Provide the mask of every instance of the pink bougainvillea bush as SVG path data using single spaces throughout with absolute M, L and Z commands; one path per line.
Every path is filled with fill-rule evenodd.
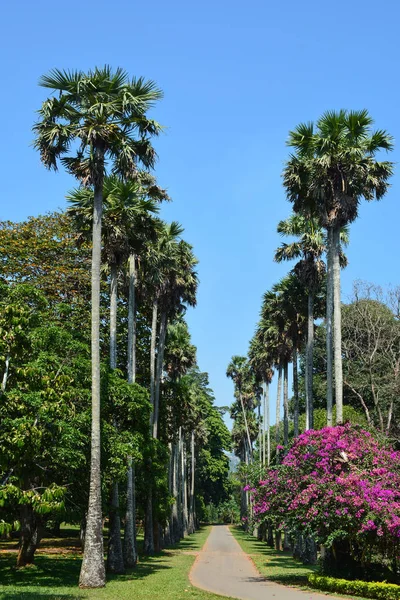
M 298 437 L 279 467 L 268 470 L 265 476 L 253 490 L 255 518 L 261 521 L 267 519 L 276 527 L 311 536 L 318 542 L 332 548 L 339 542 L 345 540 L 352 556 L 362 562 L 367 561 L 376 552 L 392 559 L 400 556 L 400 452 L 395 451 L 360 427 L 347 424 L 340 426 L 308 431 Z

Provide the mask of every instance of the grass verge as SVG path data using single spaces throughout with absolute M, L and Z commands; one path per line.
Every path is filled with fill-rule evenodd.
M 317 566 L 309 565 L 304 565 L 299 561 L 293 558 L 290 552 L 277 552 L 256 538 L 243 531 L 240 526 L 231 526 L 230 529 L 243 551 L 247 553 L 251 558 L 260 574 L 269 580 L 281 584 L 291 586 L 296 586 L 302 589 L 306 589 L 315 593 L 316 591 L 322 595 L 327 595 L 326 591 L 316 589 L 311 587 L 308 581 L 308 576 L 317 572 Z M 337 594 L 333 590 L 329 593 L 329 597 L 353 599 L 355 597 L 342 594 Z M 363 597 L 358 597 L 357 600 L 368 600 Z
M 222 597 L 197 589 L 190 585 L 188 575 L 198 550 L 202 548 L 211 528 L 205 527 L 198 532 L 182 541 L 176 546 L 152 557 L 142 557 L 136 569 L 131 570 L 122 576 L 110 576 L 106 588 L 93 590 L 81 590 L 77 587 L 81 563 L 81 554 L 76 553 L 60 554 L 38 554 L 33 567 L 21 570 L 15 570 L 15 554 L 1 554 L 0 563 L 0 600 L 74 600 L 78 598 L 97 600 L 122 600 L 126 599 L 145 600 L 218 600 Z
M 304 565 L 299 561 L 293 558 L 290 552 L 277 552 L 256 538 L 243 531 L 238 525 L 230 528 L 232 533 L 239 543 L 245 553 L 249 554 L 259 572 L 268 579 L 275 582 L 287 585 L 295 585 L 308 587 L 308 576 L 316 571 L 316 566 L 308 565 Z

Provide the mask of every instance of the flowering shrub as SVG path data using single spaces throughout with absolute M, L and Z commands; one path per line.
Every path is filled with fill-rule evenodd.
M 356 561 L 365 562 L 370 558 L 372 552 L 377 550 L 386 556 L 395 557 L 399 555 L 400 539 L 400 453 L 386 447 L 369 432 L 349 424 L 341 426 L 329 427 L 319 430 L 310 430 L 299 436 L 279 467 L 268 470 L 253 494 L 254 502 L 253 514 L 260 521 L 267 518 L 278 528 L 284 528 L 311 536 L 318 542 L 334 549 L 336 543 L 345 540 L 350 553 Z

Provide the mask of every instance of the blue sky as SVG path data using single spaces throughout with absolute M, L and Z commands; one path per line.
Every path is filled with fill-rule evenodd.
M 157 142 L 159 161 L 156 171 L 160 184 L 168 188 L 174 202 L 162 211 L 165 219 L 181 221 L 200 261 L 199 274 L 201 282 L 197 307 L 188 317 L 201 369 L 208 371 L 219 405 L 232 403 L 232 386 L 224 374 L 231 355 L 245 353 L 257 320 L 262 293 L 286 273 L 287 266 L 272 263 L 273 251 L 280 242 L 275 224 L 291 212 L 283 194 L 280 176 L 288 151 L 285 145 L 288 131 L 302 121 L 315 120 L 325 109 L 368 108 L 379 128 L 385 128 L 399 140 L 399 33 L 400 7 L 396 1 L 338 0 L 334 4 L 313 0 L 276 2 L 223 0 L 192 3 L 179 0 L 145 2 L 86 0 L 57 3 L 46 0 L 3 2 L 0 40 L 2 60 L 1 135 L 2 201 L 0 207 L 0 218 L 16 220 L 65 206 L 64 196 L 75 182 L 64 173 L 47 173 L 30 145 L 36 111 L 47 93 L 36 85 L 39 77 L 53 67 L 85 69 L 107 63 L 155 80 L 164 91 L 166 97 L 154 111 L 154 117 L 168 128 Z M 362 206 L 358 220 L 351 228 L 351 244 L 348 250 L 349 266 L 343 274 L 343 297 L 349 296 L 354 279 L 363 279 L 383 285 L 398 283 L 399 212 L 398 207 L 399 177 L 396 173 L 390 193 L 380 202 Z M 398 162 L 398 147 L 391 157 Z

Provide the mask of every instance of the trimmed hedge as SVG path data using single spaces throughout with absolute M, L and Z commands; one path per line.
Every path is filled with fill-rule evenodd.
M 312 587 L 320 590 L 342 594 L 354 595 L 377 600 L 400 600 L 400 586 L 398 585 L 381 582 L 368 582 L 357 580 L 353 581 L 324 576 L 320 576 L 312 573 L 308 578 L 308 582 Z

